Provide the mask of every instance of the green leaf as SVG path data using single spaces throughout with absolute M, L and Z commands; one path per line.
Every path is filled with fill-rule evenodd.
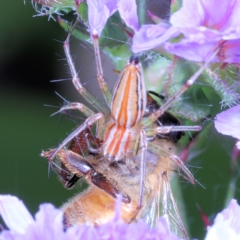
M 206 69 L 207 75 L 206 79 L 205 80 L 214 90 L 219 96 L 220 97 L 222 101 L 221 102 L 222 107 L 230 107 L 234 105 L 240 101 L 239 85 L 238 80 L 236 77 L 238 78 L 238 68 L 233 66 L 234 65 L 229 65 L 225 68 L 221 69 L 221 65 L 219 68 L 219 64 L 218 64 L 211 69 L 210 67 Z
M 172 0 L 171 9 L 171 14 L 177 11 L 181 8 L 182 4 L 182 0 L 174 0 L 173 2 Z
M 81 31 L 75 28 L 72 33 L 72 37 L 73 36 L 78 39 L 89 43 L 90 38 L 88 34 L 83 31 Z M 68 32 L 70 30 L 72 25 L 67 21 L 62 19 L 62 18 L 59 17 L 58 20 L 58 22 L 63 29 Z
M 118 46 L 117 46 L 113 48 L 109 48 L 107 47 L 103 49 L 103 51 L 105 54 L 111 61 L 114 65 L 116 69 L 116 70 L 121 71 L 124 67 L 129 59 L 131 55 L 130 51 L 127 45 L 123 44 Z
M 78 10 L 78 12 L 81 17 L 81 20 L 85 22 L 85 24 L 89 25 L 88 24 L 88 7 L 86 3 L 87 2 L 83 2 L 79 5 Z
M 118 12 L 111 16 L 108 20 L 103 30 L 99 39 L 100 45 L 103 48 L 107 47 L 109 48 L 113 48 L 120 45 L 125 44 L 127 44 L 128 37 L 128 33 L 126 32 L 131 31 L 123 24 Z

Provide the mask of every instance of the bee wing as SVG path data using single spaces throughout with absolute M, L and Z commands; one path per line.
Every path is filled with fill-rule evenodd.
M 145 208 L 143 213 L 142 213 L 140 218 L 149 225 L 151 226 L 151 228 L 155 227 L 157 224 L 158 220 L 160 216 L 159 201 L 159 199 L 156 195 L 151 201 L 147 203 L 147 207 Z
M 141 217 L 144 221 L 152 227 L 157 226 L 159 217 L 163 217 L 166 221 L 170 231 L 174 234 L 182 239 L 189 239 L 181 218 L 172 192 L 169 180 L 167 175 L 167 171 L 162 174 L 162 180 L 160 184 L 159 188 L 156 192 L 154 197 L 153 198 L 148 204 L 148 205 L 142 214 Z

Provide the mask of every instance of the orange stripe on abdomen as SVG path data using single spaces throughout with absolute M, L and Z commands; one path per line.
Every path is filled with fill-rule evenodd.
M 114 126 L 110 131 L 109 129 L 108 137 L 104 143 L 104 156 L 108 156 L 114 160 L 116 161 L 121 159 L 124 158 L 129 151 L 132 151 L 132 149 L 130 149 L 130 143 L 135 141 L 132 139 L 132 135 L 130 131 L 127 129 L 122 127 L 118 127 Z
M 137 123 L 143 116 L 146 104 L 146 95 L 144 79 L 143 80 L 140 64 L 136 64 L 134 61 L 128 64 L 120 75 L 118 80 L 114 88 L 113 97 L 111 108 L 112 117 L 115 121 L 117 125 L 122 126 L 120 127 L 130 128 L 136 125 Z
M 130 97 L 130 95 L 129 97 L 131 91 L 130 90 L 130 83 L 132 75 L 132 74 L 131 70 L 126 77 L 126 81 L 124 82 L 125 88 L 124 90 L 123 89 L 119 89 L 123 91 L 124 91 L 124 94 L 122 97 L 122 102 L 123 103 L 119 102 L 121 105 L 119 113 L 117 119 L 118 124 L 121 126 L 126 128 L 129 116 L 128 115 L 128 108 Z M 122 83 L 121 85 L 123 85 Z
M 112 157 L 116 158 L 116 157 L 118 154 L 120 143 L 121 145 L 122 138 L 124 134 L 124 128 L 118 128 L 114 127 L 114 128 L 110 130 L 110 136 L 105 144 L 105 148 L 106 154 L 111 156 Z

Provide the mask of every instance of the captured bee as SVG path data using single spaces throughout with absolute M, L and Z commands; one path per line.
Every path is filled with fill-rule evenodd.
M 66 150 L 60 149 L 55 158 L 59 166 L 59 170 L 54 168 L 66 188 L 72 187 L 82 176 L 90 183 L 90 187 L 85 191 L 71 200 L 62 207 L 65 213 L 65 219 L 64 221 L 66 226 L 75 225 L 86 223 L 96 225 L 104 223 L 112 219 L 114 215 L 114 206 L 116 198 L 121 194 L 122 196 L 122 217 L 127 223 L 142 218 L 152 226 L 156 226 L 158 218 L 162 215 L 171 216 L 170 221 L 177 221 L 179 225 L 174 227 L 185 236 L 186 234 L 182 223 L 180 217 L 177 212 L 170 212 L 170 205 L 173 211 L 176 207 L 171 191 L 169 183 L 169 179 L 176 167 L 174 163 L 170 160 L 168 155 L 160 157 L 155 154 L 150 152 L 146 152 L 146 162 L 145 171 L 146 179 L 144 180 L 143 201 L 142 206 L 138 205 L 139 192 L 141 176 L 141 155 L 137 155 L 130 159 L 124 158 L 118 161 L 111 162 L 106 158 L 101 155 L 97 156 L 89 150 L 87 142 L 91 140 L 96 143 L 97 139 L 93 140 L 93 137 L 89 137 L 90 130 L 84 131 L 72 140 Z M 171 132 L 164 135 L 157 135 L 154 141 L 170 152 L 174 152 L 175 148 L 176 137 Z M 159 107 L 148 92 L 147 95 L 147 103 L 145 116 L 149 115 L 149 111 Z M 170 124 L 179 125 L 179 121 L 167 112 L 161 117 Z M 167 199 L 167 208 L 160 209 L 160 205 L 163 199 Z M 45 157 L 51 156 L 54 150 L 43 153 Z M 89 155 L 83 158 L 80 154 Z M 157 120 L 156 125 L 160 125 Z
M 108 88 L 103 76 L 98 43 L 98 36 L 95 32 L 92 36 L 97 66 L 97 77 L 99 85 L 107 104 L 107 107 L 99 101 L 83 87 L 74 66 L 69 47 L 70 32 L 64 44 L 64 48 L 73 79 L 73 84 L 81 95 L 90 102 L 95 111 L 80 103 L 73 103 L 63 106 L 59 111 L 76 110 L 81 112 L 88 118 L 56 148 L 42 153 L 41 156 L 46 157 L 61 179 L 63 184 L 68 188 L 72 187 L 82 176 L 90 184 L 89 188 L 71 199 L 61 207 L 64 212 L 64 223 L 66 227 L 84 224 L 99 225 L 110 221 L 114 216 L 114 203 L 120 194 L 122 198 L 122 219 L 128 223 L 142 219 L 152 226 L 156 226 L 159 217 L 163 216 L 167 220 L 170 230 L 184 239 L 188 238 L 171 191 L 170 180 L 173 174 L 177 169 L 181 169 L 181 175 L 194 185 L 196 181 L 190 172 L 175 153 L 176 148 L 175 144 L 181 136 L 183 131 L 200 131 L 202 126 L 181 126 L 178 121 L 166 112 L 174 101 L 193 83 L 193 78 L 185 84 L 175 95 L 160 106 L 151 98 L 151 92 L 147 93 L 140 60 L 137 56 L 132 56 L 119 76 L 115 84 L 112 95 Z M 53 166 L 58 166 L 59 170 Z

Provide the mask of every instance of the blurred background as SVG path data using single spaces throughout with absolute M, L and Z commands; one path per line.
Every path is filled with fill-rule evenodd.
M 13 2 L 9 1 L 0 1 L 0 26 L 0 113 L 0 194 L 10 194 L 15 195 L 22 199 L 33 215 L 37 212 L 40 203 L 51 202 L 57 207 L 61 206 L 66 200 L 74 195 L 79 189 L 71 191 L 64 189 L 54 173 L 48 173 L 48 161 L 39 156 L 41 151 L 55 146 L 63 139 L 76 127 L 76 123 L 58 115 L 50 117 L 63 104 L 63 100 L 54 93 L 56 92 L 70 101 L 81 101 L 76 91 L 72 86 L 71 81 L 51 83 L 52 80 L 66 79 L 70 77 L 66 63 L 62 46 L 62 42 L 66 38 L 66 34 L 54 20 L 48 21 L 48 17 L 32 17 L 36 14 L 29 0 L 25 3 L 21 0 Z M 218 212 L 222 210 L 225 205 L 226 197 L 232 184 L 235 198 L 240 199 L 239 186 L 239 176 L 238 165 L 232 162 L 232 151 L 235 141 L 229 137 L 222 137 L 209 125 L 208 130 L 203 139 L 194 150 L 191 156 L 190 168 L 201 185 L 193 186 L 181 179 L 181 186 L 185 208 L 184 212 L 189 225 L 191 238 L 202 238 L 205 234 L 205 227 L 201 218 L 199 207 L 212 221 Z M 72 39 L 73 52 L 76 58 L 76 65 L 81 77 L 92 93 L 96 94 L 99 90 L 96 83 L 93 51 L 87 46 Z M 104 57 L 103 62 L 106 77 L 111 89 L 117 76 L 109 61 Z

